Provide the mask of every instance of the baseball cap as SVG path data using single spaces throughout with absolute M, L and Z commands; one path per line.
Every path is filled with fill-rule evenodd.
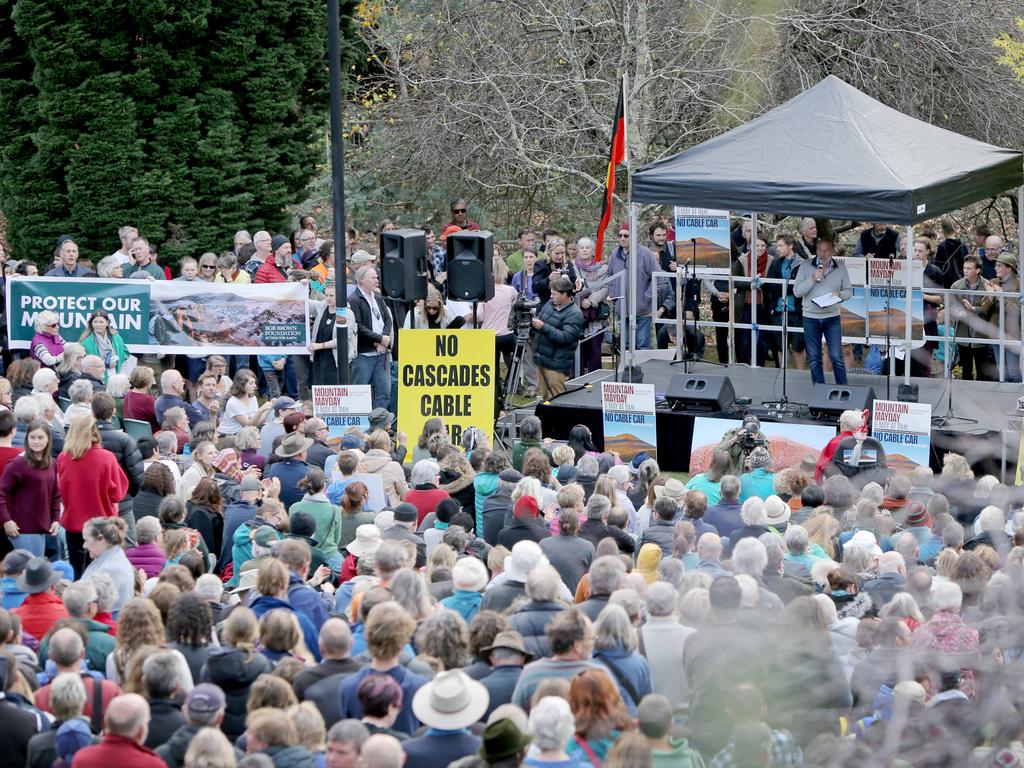
M 226 707 L 226 698 L 222 690 L 216 685 L 208 683 L 201 683 L 193 688 L 186 696 L 185 703 L 186 708 L 194 712 L 216 712 Z
M 288 409 L 295 409 L 301 407 L 301 402 L 298 402 L 289 397 L 283 396 L 285 397 L 280 397 L 273 401 L 272 407 L 275 412 L 279 412 Z

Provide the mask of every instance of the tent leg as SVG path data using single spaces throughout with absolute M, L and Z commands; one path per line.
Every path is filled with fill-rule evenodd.
M 758 337 L 759 333 L 756 329 L 757 323 L 757 302 L 755 301 L 754 286 L 758 278 L 757 271 L 756 240 L 757 240 L 758 224 L 757 212 L 751 212 L 751 233 L 749 247 L 749 270 L 748 274 L 751 279 L 750 289 L 751 307 L 751 315 L 750 320 L 751 328 L 748 332 L 750 341 L 750 364 L 753 369 L 757 367 L 756 358 L 757 360 Z
M 913 288 L 913 273 L 914 225 L 909 225 L 906 232 L 907 252 L 905 263 L 907 270 L 906 287 L 905 332 L 904 383 L 910 384 L 912 328 Z
M 1018 229 L 1018 264 L 1024 263 L 1024 236 L 1022 236 L 1024 224 L 1024 186 L 1017 188 Z M 1019 338 L 1024 340 L 1024 313 L 1021 313 L 1021 325 Z M 1018 354 L 1024 351 L 1022 348 L 1018 348 Z
M 639 205 L 631 202 L 629 209 L 630 245 L 628 265 L 628 274 L 629 340 L 627 378 L 629 382 L 633 382 L 634 359 L 637 341 L 637 288 L 638 234 L 638 217 Z

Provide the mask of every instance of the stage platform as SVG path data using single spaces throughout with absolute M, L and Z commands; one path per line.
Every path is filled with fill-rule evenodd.
M 949 451 L 965 454 L 977 471 L 998 476 L 1012 484 L 1017 460 L 1021 420 L 1016 410 L 1017 400 L 1024 392 L 1021 384 L 964 381 L 953 379 L 953 410 L 956 416 L 972 419 L 977 423 L 958 422 L 933 427 L 931 465 L 937 471 L 941 469 L 941 456 Z M 709 375 L 728 375 L 738 398 L 750 398 L 751 404 L 728 413 L 713 414 L 671 410 L 663 400 L 664 393 L 673 375 L 684 373 L 684 364 L 671 365 L 673 350 L 651 350 L 637 353 L 635 363 L 643 368 L 644 383 L 653 384 L 658 398 L 657 419 L 659 463 L 664 470 L 688 472 L 694 416 L 738 418 L 749 408 L 753 408 L 763 420 L 820 423 L 787 415 L 761 413 L 762 403 L 777 400 L 782 394 L 782 371 L 776 368 L 753 368 L 741 365 L 723 367 L 704 362 L 691 363 L 690 373 Z M 538 403 L 536 413 L 542 422 L 545 436 L 565 440 L 574 425 L 583 424 L 590 428 L 598 445 L 604 441 L 599 382 L 614 380 L 614 370 L 602 370 L 567 381 L 567 392 L 548 403 Z M 919 402 L 931 403 L 934 417 L 948 412 L 948 380 L 915 378 L 911 381 L 919 386 Z M 807 405 L 812 387 L 809 371 L 790 370 L 787 379 L 787 397 L 791 403 Z M 892 376 L 890 397 L 886 398 L 886 376 L 851 374 L 850 386 L 872 386 L 877 399 L 895 399 L 902 377 Z

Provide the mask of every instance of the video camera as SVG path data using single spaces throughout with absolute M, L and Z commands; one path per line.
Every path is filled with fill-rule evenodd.
M 540 303 L 539 298 L 529 299 L 521 293 L 512 306 L 509 318 L 509 328 L 515 332 L 519 339 L 528 339 L 532 329 L 532 322 Z
M 757 447 L 763 446 L 767 446 L 767 440 L 760 430 L 760 424 L 758 419 L 748 416 L 743 422 L 743 428 L 738 436 L 737 441 L 745 455 Z

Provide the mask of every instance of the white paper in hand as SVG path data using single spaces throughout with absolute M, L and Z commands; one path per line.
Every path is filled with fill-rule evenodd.
M 831 293 L 812 298 L 812 302 L 822 308 L 826 308 L 842 301 L 843 300 Z

